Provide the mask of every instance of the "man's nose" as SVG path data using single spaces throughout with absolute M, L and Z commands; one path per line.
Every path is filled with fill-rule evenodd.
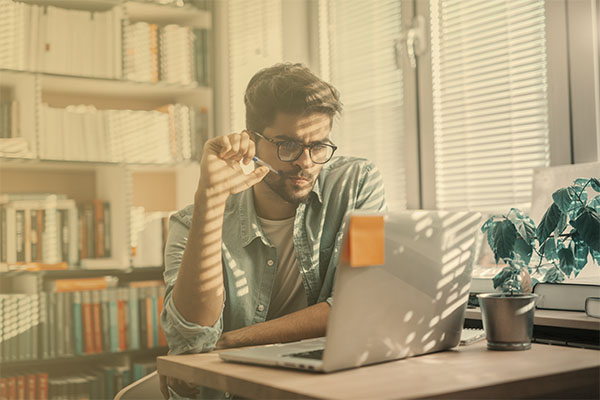
M 304 148 L 298 159 L 293 163 L 303 169 L 307 169 L 311 168 L 314 164 L 312 161 L 309 148 Z

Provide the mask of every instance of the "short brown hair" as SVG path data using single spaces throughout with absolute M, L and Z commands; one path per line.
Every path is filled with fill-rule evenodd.
M 333 123 L 334 115 L 342 113 L 342 104 L 339 98 L 339 93 L 335 87 L 316 76 L 303 64 L 282 63 L 261 70 L 254 75 L 247 86 L 244 98 L 246 109 L 246 128 L 262 133 L 266 127 L 271 125 L 279 112 L 303 115 L 315 113 L 322 113 L 328 115 Z

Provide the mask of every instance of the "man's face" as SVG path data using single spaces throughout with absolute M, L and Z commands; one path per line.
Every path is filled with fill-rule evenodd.
M 259 138 L 257 144 L 257 155 L 279 171 L 279 175 L 270 173 L 262 180 L 271 190 L 288 203 L 298 204 L 306 200 L 311 191 L 324 164 L 316 164 L 311 160 L 308 148 L 305 148 L 297 160 L 290 162 L 283 162 L 278 158 L 276 145 L 265 140 Z M 329 143 L 329 139 L 331 121 L 329 116 L 320 113 L 316 113 L 305 116 L 283 113 L 278 113 L 272 125 L 264 129 L 263 135 L 277 142 L 284 141 L 293 141 L 304 144 L 321 143 Z

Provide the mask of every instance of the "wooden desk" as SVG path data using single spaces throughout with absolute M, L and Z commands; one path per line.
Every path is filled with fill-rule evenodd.
M 158 357 L 158 373 L 246 397 L 263 399 L 284 398 L 369 399 L 414 398 L 484 398 L 571 397 L 598 398 L 600 390 L 600 351 L 536 344 L 529 351 L 501 352 L 487 350 L 485 341 L 443 352 L 329 374 L 323 374 L 222 362 L 216 352 L 204 354 Z

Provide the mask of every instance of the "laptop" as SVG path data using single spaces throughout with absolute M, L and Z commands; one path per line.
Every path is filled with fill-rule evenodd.
M 344 223 L 344 241 L 335 279 L 333 299 L 325 337 L 289 343 L 266 345 L 219 352 L 220 358 L 226 361 L 326 372 L 330 372 L 441 351 L 457 346 L 460 340 L 469 293 L 472 267 L 481 218 L 480 213 L 432 211 L 419 210 L 384 214 L 353 212 L 346 216 Z

